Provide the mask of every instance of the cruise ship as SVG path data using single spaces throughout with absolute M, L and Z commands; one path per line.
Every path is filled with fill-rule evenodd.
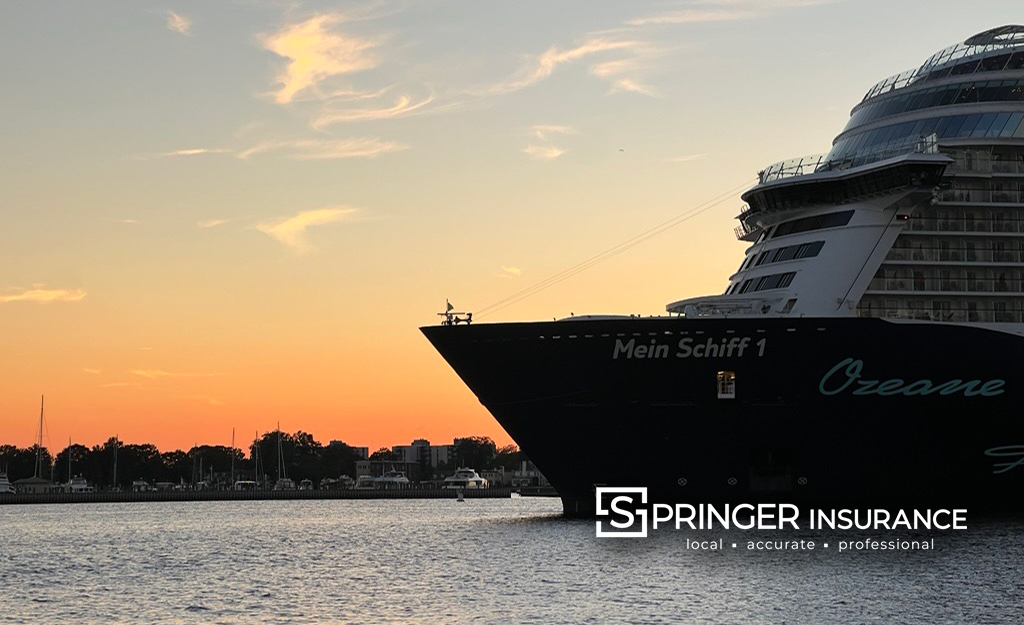
M 660 316 L 577 316 L 550 322 L 472 324 L 448 311 L 440 324 L 421 331 L 560 493 L 566 515 L 593 514 L 595 486 L 647 486 L 652 502 L 785 502 L 825 506 L 957 506 L 975 511 L 1018 509 L 1024 484 L 1024 288 L 1024 26 L 1010 25 L 987 30 L 933 55 L 916 68 L 885 79 L 869 89 L 826 154 L 787 160 L 760 170 L 757 184 L 745 192 L 736 235 L 746 246 L 744 257 L 722 294 L 674 301 Z

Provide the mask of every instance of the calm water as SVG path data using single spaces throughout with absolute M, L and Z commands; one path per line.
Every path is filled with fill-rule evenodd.
M 562 520 L 557 499 L 472 500 L 461 504 L 448 500 L 212 502 L 30 506 L 0 506 L 0 620 L 3 624 L 182 623 L 595 623 L 1021 623 L 1024 615 L 1024 523 L 975 523 L 965 532 L 937 536 L 935 552 L 802 552 L 692 551 L 684 543 L 693 533 L 662 531 L 647 540 L 596 540 L 593 522 Z M 751 534 L 722 534 L 740 541 Z M 805 538 L 837 538 L 807 533 Z

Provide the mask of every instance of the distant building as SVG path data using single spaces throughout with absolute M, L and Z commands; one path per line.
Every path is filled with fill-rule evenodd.
M 549 482 L 529 460 L 524 460 L 518 469 L 507 471 L 502 467 L 492 470 L 481 471 L 480 474 L 493 486 L 502 486 L 515 488 L 526 487 L 550 487 Z
M 455 445 L 431 445 L 427 439 L 416 439 L 409 445 L 399 445 L 392 447 L 392 451 L 398 455 L 403 463 L 428 464 L 435 469 L 439 464 L 450 465 L 454 457 Z
M 52 492 L 58 489 L 52 482 L 40 477 L 30 477 L 15 481 L 13 484 L 17 493 L 45 493 Z
M 330 440 L 328 447 L 343 446 L 347 446 L 360 458 L 364 460 L 368 459 L 370 453 L 368 447 L 358 447 L 347 444 L 340 440 Z
M 379 477 L 389 471 L 400 471 L 404 472 L 407 478 L 413 481 L 418 481 L 422 479 L 420 475 L 420 464 L 398 461 L 360 460 L 356 462 L 356 478 L 364 476 Z

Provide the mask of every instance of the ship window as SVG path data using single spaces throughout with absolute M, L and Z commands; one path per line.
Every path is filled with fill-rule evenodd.
M 786 259 L 784 257 L 788 250 L 792 248 L 788 247 L 783 247 L 775 250 L 775 252 L 772 257 L 771 261 L 772 263 L 781 261 Z
M 789 272 L 781 276 L 779 281 L 778 288 L 785 288 L 789 286 L 792 282 L 795 276 L 795 272 Z
M 1012 137 L 1021 120 L 1024 116 L 1020 113 L 1015 113 L 1010 115 L 1009 119 L 1001 131 L 1000 136 L 1003 137 Z
M 787 246 L 789 247 L 783 248 L 782 252 L 779 256 L 778 261 L 785 261 L 793 259 L 796 255 L 799 246 Z
M 1024 68 L 1024 52 L 1019 52 L 1014 54 L 1008 62 L 1005 68 L 1007 70 L 1021 69 Z
M 766 287 L 766 286 L 770 279 L 774 278 L 776 276 L 761 276 L 758 280 L 753 290 L 756 291 L 760 291 L 771 287 Z
M 796 252 L 795 258 L 799 259 L 802 258 L 807 258 L 816 257 L 820 252 L 824 244 L 824 240 L 815 242 L 803 244 L 799 246 Z
M 962 62 L 953 67 L 950 75 L 956 75 L 969 74 L 975 71 L 979 64 L 979 60 L 974 60 L 972 61 Z
M 1002 131 L 1003 128 L 1009 119 L 1011 114 L 1009 113 L 998 113 L 991 125 L 986 132 L 986 137 L 998 137 Z
M 773 237 L 781 236 L 825 228 L 846 226 L 852 218 L 854 211 L 848 210 L 811 217 L 807 217 L 785 222 L 777 226 L 773 234 Z
M 720 399 L 734 399 L 736 395 L 736 374 L 732 371 L 718 371 L 716 376 L 717 396 Z
M 756 262 L 756 266 L 759 266 L 765 263 L 768 259 L 770 251 L 766 251 L 761 253 Z
M 983 114 L 972 132 L 973 136 L 984 136 L 991 126 L 997 115 L 993 113 Z
M 1005 54 L 1001 55 L 989 57 L 982 60 L 980 71 L 997 71 L 1003 69 L 1010 57 L 1010 54 Z
M 956 137 L 966 137 L 970 136 L 975 127 L 978 125 L 983 115 L 972 115 L 967 117 L 963 125 L 957 133 Z
M 739 290 L 739 293 L 747 293 L 750 288 L 752 281 L 752 279 L 746 279 L 742 284 Z

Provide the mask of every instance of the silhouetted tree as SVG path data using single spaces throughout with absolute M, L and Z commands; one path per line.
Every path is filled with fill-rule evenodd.
M 63 483 L 67 482 L 69 478 L 69 472 L 68 459 L 70 453 L 72 476 L 84 476 L 87 464 L 85 462 L 89 453 L 89 448 L 80 444 L 73 444 L 58 453 L 55 459 L 55 467 L 54 471 L 55 481 Z
M 468 437 L 455 440 L 455 453 L 456 463 L 462 466 L 477 469 L 482 469 L 490 467 L 496 453 L 496 444 L 488 437 Z
M 516 445 L 508 445 L 498 449 L 492 461 L 491 468 L 495 468 L 502 467 L 506 470 L 513 470 L 518 469 L 526 458 Z
M 34 476 L 36 471 L 37 451 L 37 445 L 25 448 L 19 448 L 13 445 L 0 445 L 0 471 L 6 469 L 10 482 Z M 42 448 L 42 456 L 41 477 L 51 480 L 51 456 L 47 448 Z
M 396 462 L 400 460 L 399 454 L 388 448 L 383 447 L 369 455 L 369 460 L 378 461 L 386 461 Z

